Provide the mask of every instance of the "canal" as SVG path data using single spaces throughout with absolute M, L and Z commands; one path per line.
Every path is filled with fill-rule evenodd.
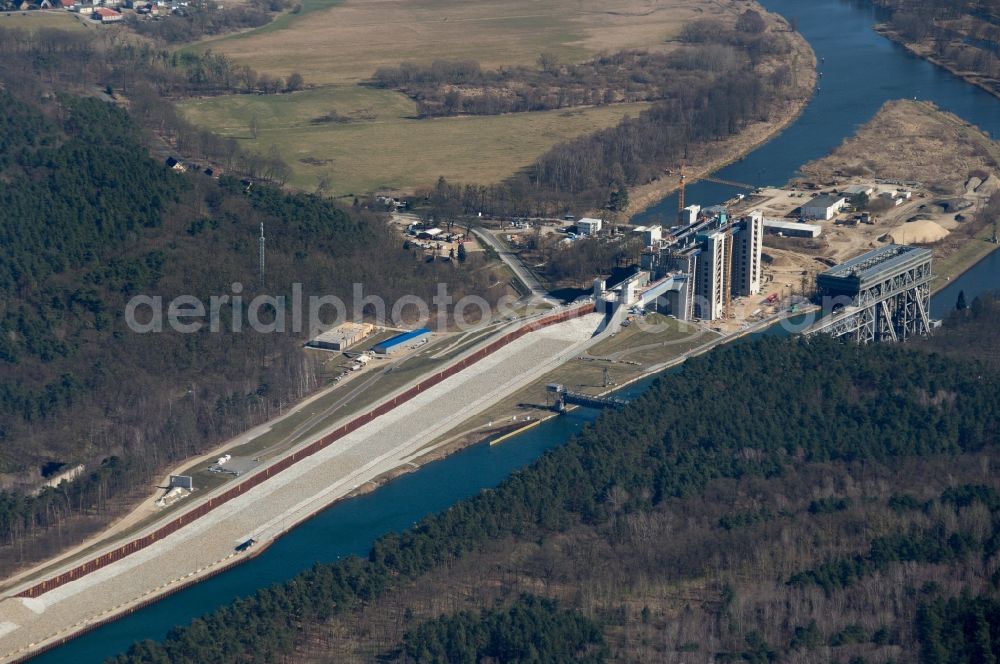
M 135 640 L 163 638 L 170 629 L 260 588 L 286 580 L 317 562 L 329 562 L 351 554 L 365 555 L 374 541 L 383 534 L 407 528 L 428 514 L 434 513 L 499 482 L 552 447 L 560 445 L 598 414 L 579 408 L 496 447 L 477 445 L 398 479 L 370 494 L 340 503 L 305 522 L 248 563 L 171 596 L 136 613 L 94 631 L 36 658 L 35 662 L 87 664 L 100 661 L 126 649 Z M 785 183 L 801 164 L 827 154 L 860 125 L 868 121 L 886 100 L 914 97 L 929 100 L 988 131 L 994 137 L 1000 135 L 1000 100 L 911 55 L 870 30 L 876 14 L 864 3 L 835 0 L 761 0 L 766 7 L 796 21 L 799 31 L 809 40 L 821 61 L 819 89 L 798 120 L 779 136 L 718 174 L 722 178 L 758 185 Z M 985 290 L 1000 288 L 1000 253 L 995 252 L 941 291 L 932 305 L 933 316 L 942 317 L 953 306 L 961 289 L 969 300 Z M 688 201 L 710 204 L 729 198 L 739 191 L 712 183 L 698 183 L 688 188 Z M 676 199 L 671 196 L 636 219 L 669 218 L 676 210 Z M 626 388 L 624 396 L 637 394 L 648 386 L 649 380 Z

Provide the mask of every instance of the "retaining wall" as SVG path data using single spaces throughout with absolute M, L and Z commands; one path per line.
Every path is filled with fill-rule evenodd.
M 35 597 L 84 576 L 149 546 L 262 483 L 269 478 L 310 456 L 453 375 L 465 369 L 510 343 L 534 331 L 594 312 L 594 304 L 589 304 L 546 317 L 525 325 L 509 333 L 371 410 L 355 418 L 327 435 L 292 453 L 214 497 L 147 534 L 58 575 L 44 580 L 18 593 L 18 597 Z

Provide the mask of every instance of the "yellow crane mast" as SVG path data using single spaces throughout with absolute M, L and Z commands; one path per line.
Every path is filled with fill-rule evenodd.
M 685 206 L 685 163 L 682 161 L 679 168 L 678 197 L 678 221 L 681 221 Z

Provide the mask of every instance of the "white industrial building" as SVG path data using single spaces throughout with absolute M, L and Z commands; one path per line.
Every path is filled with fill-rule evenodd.
M 725 275 L 727 267 L 726 245 L 727 239 L 724 231 L 716 231 L 700 237 L 702 249 L 697 259 L 694 294 L 694 316 L 706 320 L 713 320 L 721 317 L 725 306 Z
M 732 273 L 732 294 L 738 296 L 745 296 L 754 295 L 760 292 L 762 277 L 762 248 L 764 224 L 763 214 L 756 210 L 751 212 L 742 220 L 733 233 L 731 265 Z
M 307 346 L 326 350 L 343 351 L 358 343 L 371 334 L 374 328 L 371 324 L 365 323 L 345 322 L 322 333 L 310 340 Z
M 870 185 L 859 184 L 857 185 L 852 185 L 845 188 L 842 192 L 845 196 L 850 197 L 861 195 L 872 196 L 875 191 L 875 187 Z
M 818 196 L 803 205 L 801 209 L 801 214 L 804 219 L 829 220 L 842 210 L 846 203 L 846 198 L 841 195 L 828 194 Z
M 701 210 L 700 205 L 692 204 L 684 208 L 681 214 L 681 224 L 688 225 L 695 223 Z
M 790 237 L 799 237 L 814 238 L 820 236 L 822 230 L 821 226 L 814 224 L 809 224 L 772 219 L 763 219 L 763 228 L 765 232 L 772 234 Z
M 645 247 L 657 246 L 662 238 L 662 227 L 659 225 L 655 225 L 651 226 L 638 226 L 633 229 L 633 232 L 639 234 Z
M 601 219 L 589 218 L 580 218 L 576 223 L 577 233 L 582 236 L 592 236 L 596 235 L 601 231 L 603 223 Z

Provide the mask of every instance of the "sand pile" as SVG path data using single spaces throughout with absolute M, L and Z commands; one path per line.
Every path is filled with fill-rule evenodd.
M 949 231 L 942 227 L 938 223 L 927 220 L 921 220 L 901 225 L 889 233 L 887 238 L 892 242 L 898 244 L 926 244 L 940 241 L 949 235 Z

